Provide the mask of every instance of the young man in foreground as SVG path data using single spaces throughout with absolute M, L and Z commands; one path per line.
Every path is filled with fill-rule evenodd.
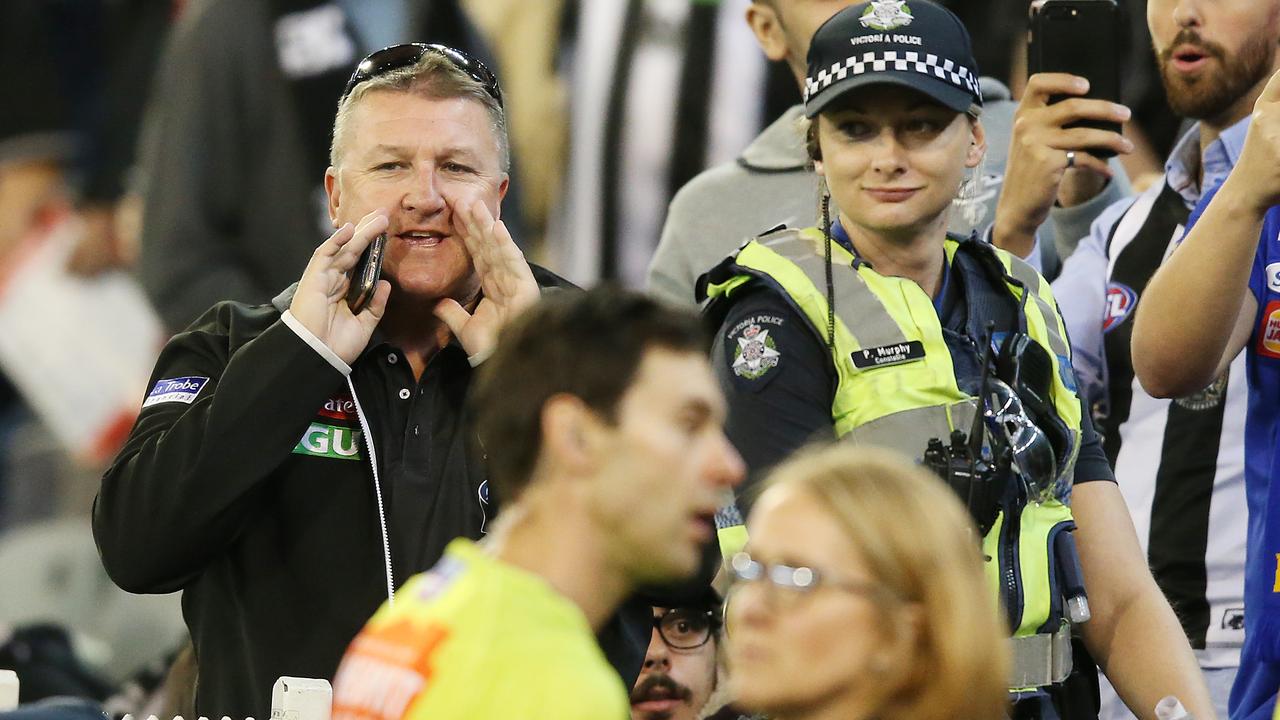
M 703 352 L 705 339 L 695 318 L 634 294 L 604 289 L 545 300 L 511 326 L 484 367 L 471 397 L 494 491 L 504 511 L 482 545 L 456 539 L 433 570 L 416 578 L 379 611 L 352 644 L 335 678 L 334 718 L 627 718 L 629 693 L 600 650 L 593 635 L 635 587 L 687 578 L 698 569 L 702 546 L 714 536 L 713 516 L 723 493 L 743 476 L 742 461 L 723 435 L 724 403 Z

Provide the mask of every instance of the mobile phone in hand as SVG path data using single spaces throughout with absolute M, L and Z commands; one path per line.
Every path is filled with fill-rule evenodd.
M 1124 15 L 1114 0 L 1045 0 L 1032 10 L 1030 41 L 1028 45 L 1028 69 L 1031 74 L 1042 72 L 1067 73 L 1089 79 L 1089 92 L 1083 97 L 1120 102 L 1120 63 L 1126 36 Z M 1096 121 L 1078 121 L 1065 127 L 1089 127 L 1121 132 L 1120 123 Z M 1090 153 L 1103 158 L 1114 156 L 1114 150 L 1099 148 Z M 1070 97 L 1062 95 L 1050 97 L 1050 104 Z
M 382 233 L 370 242 L 351 271 L 350 276 L 350 283 L 346 299 L 352 313 L 357 314 L 363 310 L 373 296 L 380 278 L 387 237 L 387 233 Z

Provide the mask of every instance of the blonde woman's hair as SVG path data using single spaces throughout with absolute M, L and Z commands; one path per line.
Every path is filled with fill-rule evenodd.
M 940 479 L 895 452 L 868 447 L 839 444 L 805 450 L 778 468 L 771 476 L 769 486 L 785 485 L 810 493 L 835 519 L 872 574 L 874 581 L 904 601 L 917 604 L 921 621 L 917 645 L 902 690 L 881 716 L 887 720 L 999 720 L 1005 716 L 1009 671 L 1008 628 L 985 577 L 979 537 L 969 515 L 952 492 Z
M 353 109 L 368 93 L 376 91 L 393 91 L 416 94 L 433 99 L 465 98 L 475 100 L 484 106 L 490 119 L 490 126 L 498 145 L 500 167 L 503 172 L 509 171 L 510 153 L 505 114 L 502 106 L 480 83 L 439 53 L 425 51 L 419 61 L 413 65 L 373 76 L 357 85 L 349 94 L 340 100 L 335 118 L 330 151 L 330 164 L 336 168 L 340 165 Z

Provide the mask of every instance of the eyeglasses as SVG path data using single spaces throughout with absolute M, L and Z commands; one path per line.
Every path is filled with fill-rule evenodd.
M 984 413 L 990 429 L 1009 449 L 1015 467 L 1029 498 L 1038 503 L 1043 503 L 1053 496 L 1057 476 L 1057 463 L 1052 445 L 1044 432 L 1030 419 L 1018 395 L 1004 382 L 994 379 L 988 379 L 988 395 Z
M 703 611 L 684 609 L 670 609 L 653 618 L 653 627 L 657 629 L 661 638 L 670 648 L 680 650 L 691 650 L 705 645 L 720 626 L 720 619 L 715 611 L 707 610 Z
M 746 552 L 739 552 L 731 559 L 729 571 L 735 583 L 735 589 L 764 579 L 768 598 L 775 608 L 793 605 L 802 597 L 824 586 L 870 596 L 877 599 L 885 599 L 894 595 L 892 591 L 881 586 L 863 582 L 840 580 L 826 577 L 817 570 L 807 567 L 796 567 L 780 564 L 767 564 L 756 561 Z
M 497 78 L 483 62 L 457 49 L 440 44 L 408 43 L 383 48 L 369 55 L 359 63 L 345 86 L 341 99 L 345 99 L 359 84 L 371 78 L 414 65 L 428 52 L 435 53 L 445 58 L 455 67 L 483 86 L 486 92 L 496 100 L 500 108 L 504 104 Z

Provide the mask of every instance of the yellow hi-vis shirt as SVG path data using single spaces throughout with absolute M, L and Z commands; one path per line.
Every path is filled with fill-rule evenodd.
M 396 594 L 394 606 L 385 603 L 351 644 L 334 679 L 333 720 L 427 720 L 493 718 L 619 719 L 629 716 L 628 690 L 603 654 L 582 611 L 537 576 L 497 561 L 463 538 L 451 541 L 442 560 L 430 571 L 414 577 Z

